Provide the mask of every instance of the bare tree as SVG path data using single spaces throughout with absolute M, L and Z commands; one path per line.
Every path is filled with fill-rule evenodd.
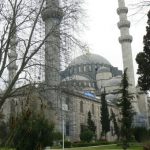
M 130 16 L 133 16 L 138 14 L 139 15 L 138 19 L 139 17 L 138 21 L 139 21 L 144 18 L 149 10 L 150 2 L 149 0 L 136 0 L 138 1 L 134 1 L 129 3 L 130 9 L 131 11 Z
M 73 36 L 72 31 L 75 30 L 75 27 L 79 26 L 79 20 L 82 14 L 81 3 L 76 0 L 62 0 L 60 6 L 62 13 L 62 20 L 53 26 L 48 33 L 44 33 L 44 23 L 42 19 L 41 14 L 45 6 L 46 0 L 5 0 L 0 2 L 0 63 L 0 82 L 1 86 L 0 103 L 0 109 L 6 100 L 6 99 L 14 95 L 14 93 L 28 85 L 37 83 L 35 79 L 34 74 L 41 73 L 44 69 L 45 64 L 44 55 L 45 43 L 48 37 L 54 34 L 59 37 L 61 43 L 57 46 L 60 47 L 60 56 L 62 61 L 66 63 L 66 58 L 68 61 L 69 55 L 69 50 L 72 45 L 77 45 L 78 47 L 83 49 L 85 47 L 77 40 L 76 36 Z M 55 40 L 51 44 L 56 46 Z M 55 30 L 60 27 L 59 33 Z M 8 80 L 8 69 L 9 71 L 9 79 L 9 83 Z M 16 84 L 20 81 L 23 81 L 23 83 Z M 37 68 L 37 72 L 35 71 Z M 38 69 L 41 68 L 41 70 Z
M 138 5 L 143 7 L 148 6 L 150 6 L 150 1 L 148 0 L 142 0 L 142 1 L 138 3 Z

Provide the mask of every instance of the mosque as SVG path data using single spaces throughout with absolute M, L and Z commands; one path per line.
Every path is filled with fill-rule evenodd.
M 73 140 L 78 141 L 80 133 L 82 129 L 82 126 L 87 124 L 87 116 L 89 110 L 92 114 L 92 118 L 96 125 L 97 140 L 98 138 L 99 140 L 101 132 L 100 115 L 101 102 L 100 97 L 101 93 L 105 90 L 109 109 L 109 114 L 113 110 L 118 117 L 119 115 L 119 111 L 115 104 L 115 103 L 119 96 L 117 92 L 120 87 L 122 71 L 116 67 L 112 66 L 110 62 L 102 56 L 94 54 L 88 53 L 78 57 L 73 60 L 63 72 L 61 72 L 61 82 L 60 84 L 62 88 L 62 103 L 66 104 L 68 107 L 67 111 L 65 110 L 63 117 L 65 117 L 66 132 L 66 136 L 70 137 L 72 141 Z M 119 37 L 119 41 L 121 45 L 122 51 L 122 56 L 124 69 L 128 68 L 127 74 L 130 85 L 129 90 L 134 96 L 132 103 L 134 109 L 137 114 L 134 120 L 134 124 L 137 126 L 142 126 L 149 127 L 149 122 L 148 117 L 149 119 L 148 97 L 137 87 L 135 87 L 134 71 L 133 64 L 131 43 L 132 41 L 132 37 L 129 32 L 130 23 L 127 19 L 127 15 L 128 9 L 125 5 L 124 0 L 118 0 L 119 7 L 117 11 L 120 20 L 118 23 L 118 27 L 120 30 L 121 36 Z M 107 138 L 109 140 L 115 140 L 113 125 L 111 121 L 110 132 Z
M 85 54 L 78 57 L 73 60 L 72 61 L 65 70 L 60 73 L 55 70 L 59 70 L 60 66 L 59 61 L 60 60 L 58 51 L 59 51 L 58 46 L 50 47 L 48 42 L 45 42 L 45 54 L 46 52 L 45 60 L 46 66 L 50 66 L 50 69 L 48 68 L 45 69 L 45 82 L 47 86 L 43 88 L 47 88 L 49 84 L 52 88 L 46 91 L 49 91 L 45 93 L 39 94 L 38 96 L 46 95 L 46 105 L 51 105 L 51 109 L 50 113 L 46 113 L 47 118 L 53 118 L 57 130 L 62 131 L 62 123 L 64 119 L 65 125 L 65 132 L 66 138 L 72 141 L 80 141 L 80 134 L 83 126 L 87 124 L 88 112 L 90 111 L 92 115 L 92 119 L 96 126 L 96 138 L 99 139 L 101 134 L 100 112 L 101 104 L 101 94 L 105 88 L 106 97 L 108 104 L 109 113 L 111 113 L 111 109 L 119 117 L 119 110 L 115 104 L 119 96 L 117 92 L 120 87 L 122 71 L 116 67 L 111 65 L 111 63 L 105 58 L 99 55 L 90 53 Z M 135 85 L 134 73 L 132 55 L 132 49 L 131 47 L 132 37 L 129 33 L 130 23 L 127 19 L 127 15 L 128 9 L 125 5 L 124 0 L 118 0 L 119 7 L 117 10 L 120 20 L 118 24 L 118 28 L 120 29 L 121 36 L 119 37 L 119 41 L 121 45 L 122 51 L 123 64 L 124 68 L 128 68 L 127 73 L 130 85 L 129 91 L 134 94 L 135 99 L 131 102 L 137 114 L 134 120 L 134 123 L 139 126 L 149 127 L 149 116 L 148 97 L 137 87 Z M 59 4 L 58 0 L 53 1 L 49 0 L 46 0 L 46 7 L 42 14 L 43 21 L 45 22 L 45 32 L 48 33 L 52 26 L 58 23 L 61 19 L 61 12 L 58 8 Z M 110 131 L 108 134 L 107 139 L 110 141 L 115 140 L 114 129 L 112 121 L 110 124 Z M 47 41 L 50 41 L 54 38 L 59 44 L 59 38 L 54 36 L 50 36 Z M 53 9 L 47 6 L 53 6 L 53 5 L 58 7 L 52 7 Z M 44 110 L 48 112 L 50 110 Z M 35 104 L 33 107 L 35 108 Z

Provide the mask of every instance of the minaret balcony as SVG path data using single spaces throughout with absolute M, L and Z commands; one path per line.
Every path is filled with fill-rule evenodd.
M 42 17 L 43 21 L 48 20 L 46 19 L 52 18 L 60 20 L 62 20 L 63 16 L 63 12 L 61 8 L 55 8 L 49 7 L 45 7 L 42 12 Z
M 131 43 L 133 39 L 131 35 L 123 35 L 125 36 L 121 36 L 120 35 L 119 40 L 120 43 L 129 42 Z
M 19 68 L 17 67 L 19 66 L 15 65 L 10 64 L 9 66 L 8 64 L 8 68 L 9 72 L 11 70 L 17 70 Z
M 128 12 L 128 8 L 126 7 L 121 7 L 117 9 L 117 14 L 119 15 L 123 13 L 127 14 Z
M 122 21 L 118 22 L 118 27 L 119 29 L 125 27 L 130 28 L 130 22 L 127 20 L 120 20 Z

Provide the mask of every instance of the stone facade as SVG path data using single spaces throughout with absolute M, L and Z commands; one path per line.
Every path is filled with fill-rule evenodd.
M 65 91 L 62 94 L 62 103 L 66 103 L 68 106 L 68 111 L 62 111 L 61 115 L 60 126 L 61 132 L 62 130 L 62 117 L 64 117 L 65 123 L 65 131 L 66 139 L 73 141 L 80 141 L 80 137 L 81 131 L 83 125 L 85 126 L 87 125 L 88 113 L 90 111 L 92 116 L 92 120 L 93 120 L 96 126 L 96 139 L 100 139 L 101 135 L 101 128 L 100 117 L 101 112 L 100 107 L 101 109 L 101 103 L 99 98 L 91 98 L 78 93 L 79 92 L 75 92 L 69 91 L 71 92 Z M 111 123 L 111 131 L 112 132 L 108 133 L 108 140 L 111 141 L 116 139 L 116 137 L 114 134 L 114 130 L 113 123 Z M 109 112 L 109 114 L 112 109 L 113 111 L 114 112 L 119 116 L 119 113 L 118 108 L 111 104 L 108 104 Z

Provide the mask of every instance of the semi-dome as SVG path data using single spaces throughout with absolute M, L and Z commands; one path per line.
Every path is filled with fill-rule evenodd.
M 76 58 L 71 62 L 69 66 L 74 66 L 84 64 L 100 64 L 111 65 L 109 61 L 103 57 L 99 55 L 95 54 L 87 53 L 89 54 L 85 54 L 80 56 Z

